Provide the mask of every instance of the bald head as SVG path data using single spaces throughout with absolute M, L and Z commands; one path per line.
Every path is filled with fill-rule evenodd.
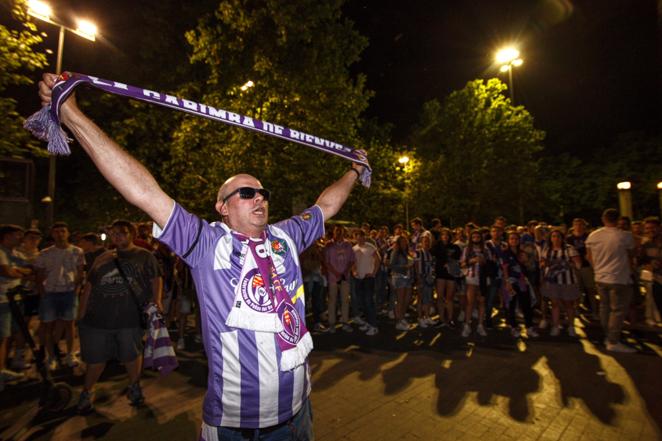
M 218 191 L 217 196 L 217 202 L 221 202 L 231 193 L 235 190 L 240 187 L 247 186 L 257 188 L 261 188 L 262 186 L 260 182 L 254 177 L 250 175 L 246 174 L 237 174 L 227 179 L 221 186 Z

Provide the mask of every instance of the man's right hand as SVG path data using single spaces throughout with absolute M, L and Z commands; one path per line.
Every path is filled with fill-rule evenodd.
M 39 95 L 42 106 L 46 106 L 52 103 L 52 89 L 56 83 L 59 77 L 58 75 L 50 73 L 44 73 L 42 76 L 42 81 L 39 82 Z M 72 93 L 62 105 L 60 109 L 61 121 L 66 124 L 69 115 L 73 112 L 78 111 L 75 95 Z

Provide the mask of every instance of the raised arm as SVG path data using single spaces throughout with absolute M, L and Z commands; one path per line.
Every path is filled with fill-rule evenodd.
M 145 167 L 105 134 L 99 127 L 82 113 L 76 103 L 73 95 L 62 105 L 60 116 L 62 121 L 69 129 L 103 175 L 109 182 L 126 200 L 144 211 L 163 229 L 171 212 L 174 202 L 168 195 L 164 193 L 154 178 Z M 39 84 L 39 93 L 43 106 L 51 103 L 51 90 L 58 76 L 51 74 L 44 74 L 43 79 Z
M 335 215 L 341 209 L 348 197 L 363 168 L 364 167 L 357 164 L 353 164 L 351 169 L 347 172 L 338 180 L 325 189 L 318 198 L 316 203 L 322 210 L 324 216 L 324 220 L 327 221 Z

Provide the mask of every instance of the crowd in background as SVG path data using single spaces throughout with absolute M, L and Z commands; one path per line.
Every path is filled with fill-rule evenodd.
M 657 324 L 662 306 L 662 234 L 659 219 L 651 217 L 637 223 L 616 215 L 615 209 L 603 213 L 603 227 L 592 230 L 584 219 L 574 219 L 570 228 L 530 220 L 525 226 L 509 225 L 503 217 L 497 217 L 489 227 L 468 223 L 452 230 L 435 218 L 427 229 L 420 218 L 412 219 L 409 232 L 402 225 L 348 228 L 340 225 L 328 225 L 326 237 L 300 255 L 309 326 L 314 334 L 361 331 L 372 338 L 391 325 L 399 332 L 436 327 L 460 334 L 464 338 L 483 338 L 495 330 L 508 329 L 513 338 L 536 338 L 543 331 L 554 337 L 563 333 L 576 338 L 576 316 L 603 324 L 606 350 L 631 353 L 635 349 L 619 341 L 622 324 Z M 98 233 L 70 234 L 67 224 L 54 223 L 46 239 L 39 230 L 9 225 L 0 226 L 0 385 L 21 379 L 35 357 L 29 350 L 26 338 L 12 318 L 9 301 L 18 286 L 23 290 L 14 300 L 42 348 L 44 361 L 50 370 L 79 366 L 81 356 L 87 367 L 84 389 L 77 407 L 81 412 L 92 410 L 91 391 L 108 361 L 117 360 L 125 365 L 130 382 L 127 396 L 135 406 L 144 400 L 139 384 L 145 328 L 141 311 L 149 301 L 162 311 L 178 351 L 187 349 L 187 342 L 200 340 L 195 294 L 189 268 L 165 246 L 151 237 L 151 225 L 117 221 L 107 230 L 109 240 L 103 241 Z M 75 338 L 80 338 L 80 351 L 76 351 Z

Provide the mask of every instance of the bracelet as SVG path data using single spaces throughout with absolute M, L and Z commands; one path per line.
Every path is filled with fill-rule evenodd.
M 360 179 L 360 175 L 359 171 L 354 168 L 351 168 L 350 171 L 352 171 L 356 173 L 357 179 L 357 180 Z

